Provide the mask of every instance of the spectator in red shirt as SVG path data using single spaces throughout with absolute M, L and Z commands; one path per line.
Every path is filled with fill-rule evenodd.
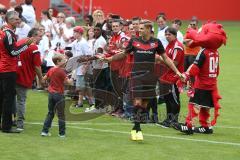
M 65 136 L 65 118 L 64 109 L 65 105 L 64 96 L 64 84 L 72 84 L 72 79 L 69 79 L 63 68 L 65 67 L 66 59 L 65 61 L 64 55 L 59 54 L 55 54 L 52 59 L 54 63 L 56 66 L 50 69 L 44 77 L 43 80 L 49 80 L 50 82 L 48 89 L 49 93 L 48 100 L 48 113 L 46 117 L 42 131 L 41 136 L 50 136 L 49 129 L 51 126 L 52 121 L 54 117 L 55 111 L 57 111 L 58 120 L 59 128 L 59 136 L 62 138 L 66 137 Z
M 32 87 L 32 84 L 35 77 L 37 75 L 41 83 L 42 81 L 43 83 L 42 79 L 41 60 L 37 45 L 38 45 L 42 37 L 40 31 L 36 28 L 32 28 L 28 34 L 28 38 L 33 38 L 33 42 L 29 47 L 27 50 L 23 51 L 21 55 L 20 56 L 20 61 L 22 65 L 17 67 L 17 77 L 16 84 L 17 82 L 16 88 L 17 100 L 16 104 L 17 118 L 17 130 L 22 131 L 24 128 L 24 123 L 25 107 L 27 95 L 27 90 Z M 26 39 L 24 39 L 18 42 L 20 44 L 25 43 Z
M 125 62 L 125 59 L 117 61 L 115 61 L 110 63 L 110 67 L 111 73 L 110 71 L 111 82 L 113 86 L 113 92 L 114 96 L 113 101 L 115 102 L 111 105 L 114 105 L 114 112 L 111 114 L 114 116 L 119 116 L 122 114 L 123 110 L 123 104 L 122 99 L 123 95 L 122 93 L 123 83 L 123 79 L 120 73 L 123 66 Z M 105 56 L 111 56 L 116 54 L 125 46 L 123 46 L 126 41 L 128 41 L 129 38 L 125 35 L 125 33 L 121 31 L 122 27 L 122 23 L 120 19 L 115 19 L 114 21 L 113 19 L 112 26 L 113 34 L 109 41 L 108 54 Z
M 173 128 L 178 122 L 178 117 L 180 110 L 180 100 L 179 93 L 178 89 L 176 85 L 178 78 L 175 73 L 172 70 L 168 69 L 166 71 L 161 77 L 160 81 L 162 86 L 161 85 L 160 90 L 162 87 L 167 88 L 168 93 L 165 93 L 163 97 L 166 104 L 166 109 L 167 115 L 166 119 L 162 122 L 159 123 L 162 127 L 167 128 L 172 126 Z M 167 56 L 171 59 L 178 70 L 182 73 L 184 70 L 184 49 L 183 45 L 177 38 L 177 31 L 176 29 L 172 27 L 168 27 L 165 31 L 165 35 L 168 42 L 168 44 L 166 48 L 166 52 Z

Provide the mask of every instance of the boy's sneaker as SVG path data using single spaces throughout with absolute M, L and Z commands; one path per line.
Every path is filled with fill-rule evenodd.
M 66 137 L 65 134 L 61 135 L 59 134 L 60 139 L 61 138 L 65 138 Z
M 139 141 L 143 141 L 143 136 L 142 131 L 138 131 L 136 134 L 136 140 Z
M 212 127 L 205 127 L 201 126 L 199 127 L 195 127 L 194 130 L 195 133 L 210 134 L 213 134 L 213 130 Z
M 83 108 L 83 104 L 76 104 L 75 107 L 78 108 Z
M 25 130 L 24 129 L 23 127 L 17 127 L 16 130 L 21 132 Z
M 89 112 L 90 110 L 94 110 L 95 109 L 95 105 L 91 105 L 90 107 L 85 109 L 85 112 Z
M 49 133 L 43 132 L 41 132 L 41 136 L 46 137 L 47 137 L 51 136 L 51 133 L 47 132 Z
M 184 124 L 179 124 L 179 126 L 176 126 L 178 130 L 188 135 L 194 134 L 193 133 L 193 129 L 188 127 L 186 124 L 182 125 Z
M 95 108 L 91 108 L 89 109 L 84 111 L 87 113 L 106 113 L 106 109 L 104 108 L 97 108 L 99 109 Z
M 136 141 L 137 139 L 136 134 L 136 130 L 131 130 L 131 140 Z

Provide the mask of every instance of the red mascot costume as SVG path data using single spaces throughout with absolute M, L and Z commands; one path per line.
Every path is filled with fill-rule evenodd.
M 187 32 L 186 38 L 190 40 L 186 43 L 190 47 L 202 46 L 202 48 L 195 60 L 195 61 L 188 69 L 184 74 L 186 78 L 186 81 L 188 81 L 190 76 L 195 76 L 195 82 L 192 87 L 195 90 L 190 94 L 190 99 L 188 105 L 188 113 L 185 124 L 179 124 L 179 130 L 184 133 L 189 134 L 197 133 L 212 134 L 213 132 L 212 126 L 216 125 L 217 118 L 219 115 L 218 111 L 220 108 L 219 100 L 221 98 L 218 92 L 217 83 L 217 79 L 219 72 L 219 54 L 217 49 L 223 44 L 225 45 L 227 37 L 221 25 L 214 22 L 209 22 L 202 26 L 201 30 L 198 33 L 196 30 L 190 29 Z M 197 117 L 199 118 L 200 127 L 193 127 L 193 119 Z M 214 116 L 213 120 L 209 123 L 210 113 L 210 108 L 214 108 Z M 180 87 L 181 85 L 180 80 L 178 83 Z

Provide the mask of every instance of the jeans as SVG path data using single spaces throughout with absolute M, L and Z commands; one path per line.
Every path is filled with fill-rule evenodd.
M 65 135 L 65 115 L 64 111 L 65 105 L 64 95 L 63 94 L 55 93 L 49 93 L 48 100 L 48 113 L 44 122 L 44 126 L 43 127 L 42 132 L 48 133 L 49 131 L 50 126 L 51 128 L 52 121 L 54 117 L 55 112 L 57 112 L 59 128 L 59 135 Z
M 14 72 L 10 72 L 6 73 L 0 73 L 0 120 L 2 120 L 2 130 L 7 131 L 11 129 L 12 125 L 12 113 L 14 102 L 15 94 L 16 94 L 15 90 L 16 82 L 16 73 Z
M 16 105 L 17 121 L 17 127 L 20 128 L 24 128 L 25 110 L 26 106 L 27 90 L 28 90 L 27 88 L 20 85 L 16 85 L 16 90 L 17 98 Z

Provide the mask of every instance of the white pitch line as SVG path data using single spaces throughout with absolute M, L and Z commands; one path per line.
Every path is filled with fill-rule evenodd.
M 97 122 L 99 123 L 91 122 L 67 122 L 67 124 L 72 125 L 88 125 L 103 126 L 117 126 L 115 125 L 122 126 L 130 126 L 133 124 L 129 122 L 123 123 L 119 122 L 121 123 L 107 123 L 109 122 L 104 123 L 103 121 L 103 123 L 99 122 L 101 123 Z M 234 129 L 240 129 L 240 127 L 230 126 L 214 126 L 214 128 L 219 128 Z M 142 124 L 148 126 L 153 126 L 155 127 L 156 125 L 154 123 L 150 124 L 149 123 L 147 124 Z M 34 123 L 36 123 L 34 122 L 29 122 L 33 124 Z M 38 124 L 40 122 L 36 122 Z
M 168 139 L 181 140 L 197 142 L 209 143 L 214 144 L 218 144 L 227 145 L 236 146 L 240 147 L 240 143 L 229 142 L 219 141 L 204 140 L 200 139 L 183 138 L 182 137 L 166 136 L 161 135 L 149 134 L 145 133 L 144 136 L 151 137 L 163 138 Z M 114 133 L 125 134 L 129 135 L 130 133 L 128 132 L 112 130 L 101 129 L 91 128 L 86 128 L 74 126 L 68 126 L 68 128 L 70 128 L 82 130 L 96 131 L 100 132 L 109 133 Z M 36 123 L 38 122 L 30 123 L 32 122 L 27 122 L 27 124 L 40 125 L 42 125 L 42 123 Z M 59 126 L 54 124 L 53 126 L 55 127 Z

